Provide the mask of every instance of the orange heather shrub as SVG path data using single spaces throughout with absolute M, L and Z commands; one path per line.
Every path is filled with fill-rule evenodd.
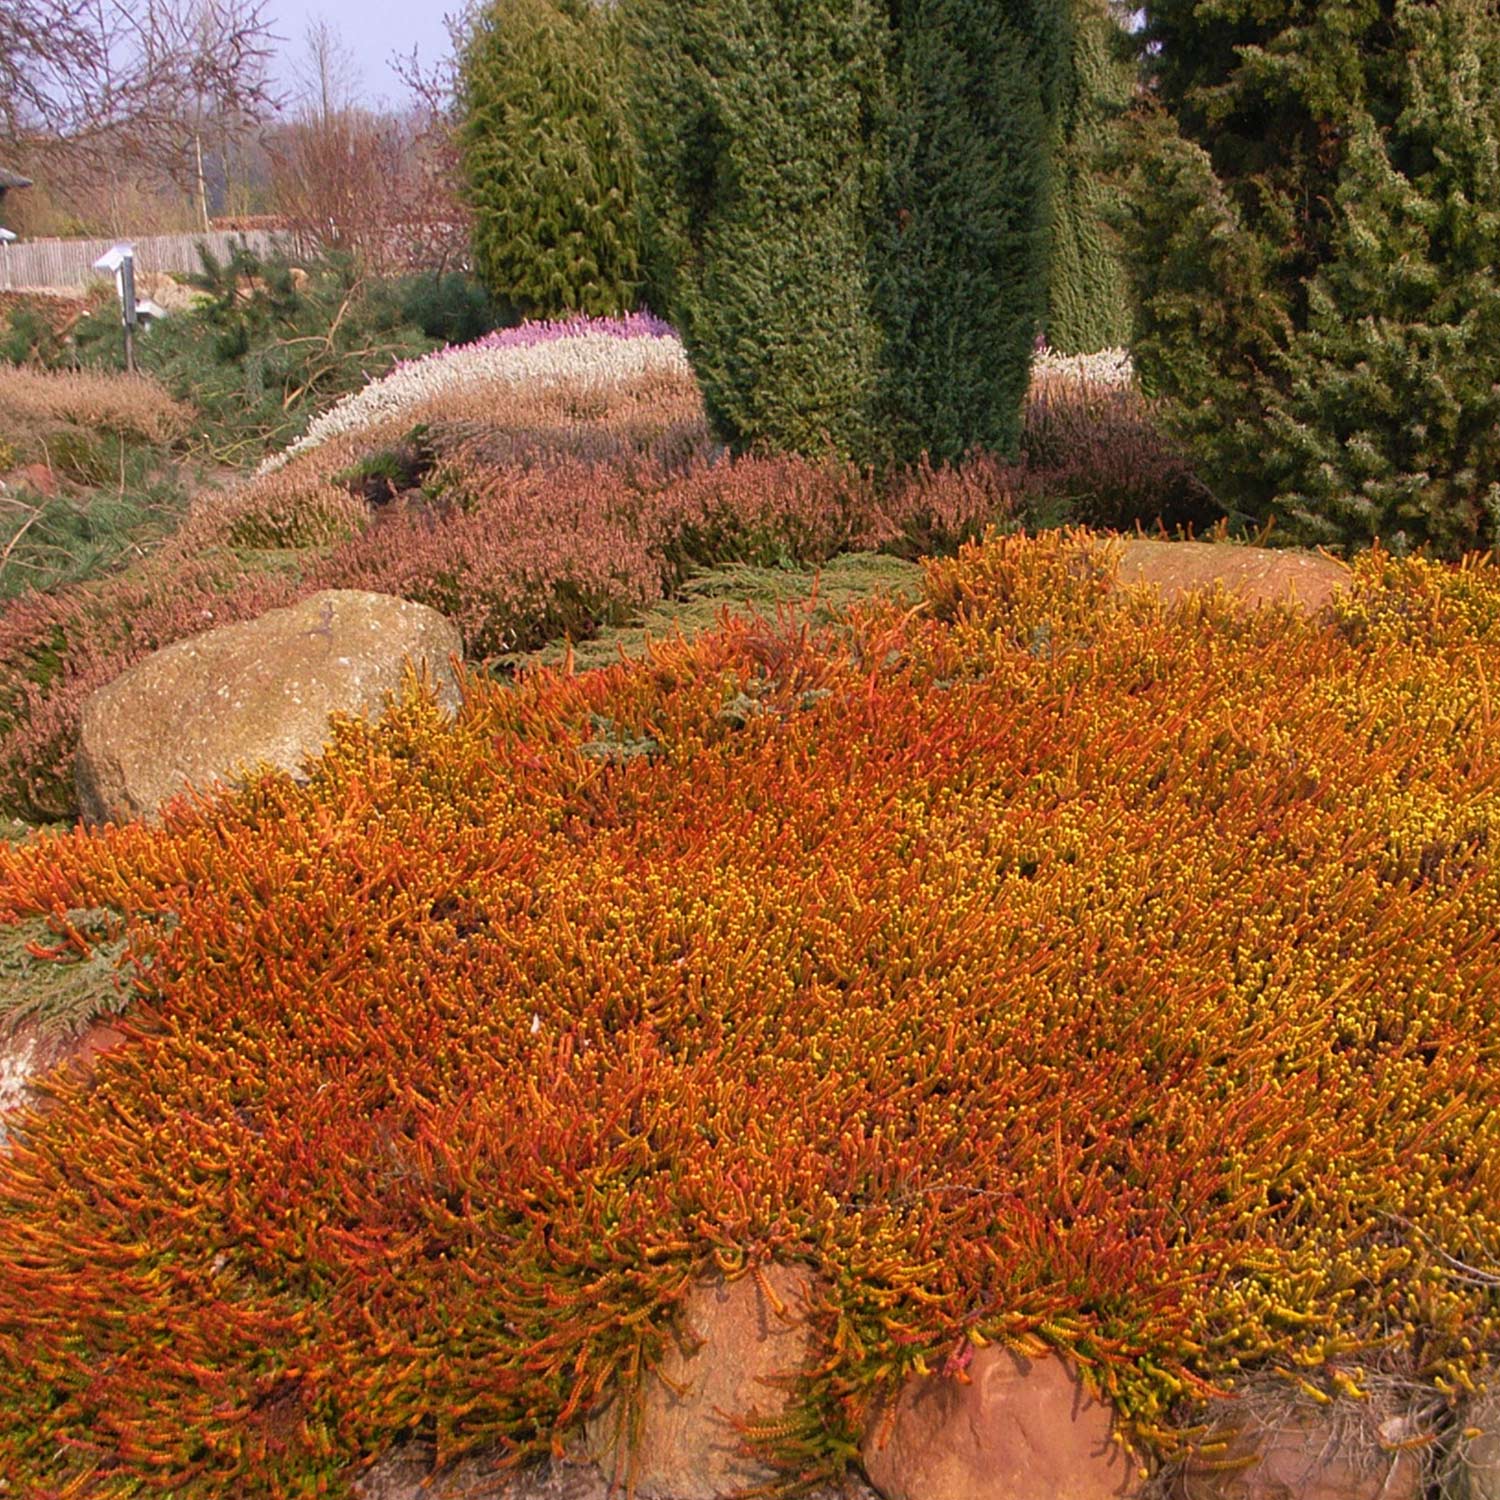
M 1194 1399 L 1264 1369 L 1326 1397 L 1397 1375 L 1445 1399 L 1488 1377 L 1500 1337 L 1493 1256 L 1500 1239 L 1499 745 L 1487 683 L 1500 680 L 1500 571 L 1366 557 L 1347 596 L 1322 617 L 1106 592 L 1087 536 L 999 540 L 932 569 L 929 613 L 868 612 L 837 641 L 747 624 L 600 674 L 537 674 L 512 690 L 474 680 L 456 725 L 413 696 L 378 727 L 346 722 L 304 784 L 269 775 L 233 797 L 177 808 L 158 831 L 132 826 L 0 849 L 0 912 L 53 915 L 67 961 L 66 909 L 104 906 L 125 914 L 145 995 L 126 1046 L 55 1086 L 58 1103 L 0 1163 L 0 1482 L 24 1494 L 347 1495 L 358 1467 L 398 1436 L 431 1437 L 445 1457 L 485 1444 L 517 1457 L 545 1451 L 623 1373 L 657 1361 L 693 1277 L 794 1259 L 825 1275 L 813 1322 L 827 1356 L 798 1388 L 794 1419 L 764 1436 L 794 1481 L 844 1465 L 876 1395 L 914 1370 L 961 1370 L 977 1343 L 1064 1350 L 1121 1407 L 1137 1439 L 1169 1448 Z

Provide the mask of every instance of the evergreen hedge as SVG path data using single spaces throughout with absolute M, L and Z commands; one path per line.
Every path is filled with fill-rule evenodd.
M 1104 0 L 1074 0 L 1070 8 L 1070 46 L 1055 124 L 1047 337 L 1050 347 L 1069 355 L 1129 346 L 1133 331 L 1127 274 L 1105 221 L 1110 194 L 1102 173 L 1115 138 L 1117 123 L 1129 105 L 1135 69 L 1120 47 L 1121 33 Z
M 776 0 L 635 0 L 636 107 L 647 275 L 663 292 L 663 311 L 682 333 L 716 428 L 731 447 L 839 455 L 867 462 L 955 459 L 971 450 L 1015 452 L 1031 347 L 1046 309 L 1049 125 L 1065 67 L 1068 27 L 1056 8 L 1039 0 L 896 0 L 888 6 Z
M 1049 215 L 1049 137 L 1066 59 L 1068 28 L 1057 7 L 1043 0 L 893 0 L 892 109 L 884 212 L 874 238 L 877 308 L 884 335 L 882 426 L 898 459 L 953 459 L 973 447 L 1011 454 L 1017 445 L 1032 346 L 1046 314 Z

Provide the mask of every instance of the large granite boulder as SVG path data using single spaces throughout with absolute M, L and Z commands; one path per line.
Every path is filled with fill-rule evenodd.
M 83 708 L 76 776 L 80 810 L 88 822 L 152 819 L 167 800 L 190 786 L 201 790 L 263 764 L 295 774 L 326 742 L 331 712 L 358 714 L 378 711 L 387 695 L 400 688 L 407 662 L 429 674 L 445 707 L 456 711 L 460 696 L 451 660 L 462 652 L 458 628 L 433 609 L 386 595 L 341 590 L 318 592 L 297 604 L 174 643 L 144 659 L 91 697 Z

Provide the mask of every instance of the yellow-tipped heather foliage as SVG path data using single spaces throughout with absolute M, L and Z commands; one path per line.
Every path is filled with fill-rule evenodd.
M 192 409 L 172 396 L 150 376 L 78 372 L 59 372 L 0 365 L 0 416 L 22 424 L 71 423 L 89 429 L 102 429 L 155 444 L 172 444 L 186 437 L 192 422 Z
M 0 1477 L 15 1494 L 346 1495 L 357 1465 L 400 1434 L 433 1437 L 444 1456 L 488 1444 L 518 1456 L 545 1451 L 619 1373 L 657 1360 L 691 1279 L 783 1259 L 824 1273 L 814 1324 L 824 1351 L 775 1450 L 794 1480 L 844 1463 L 877 1393 L 917 1369 L 957 1369 L 986 1340 L 1075 1356 L 1146 1441 L 1168 1446 L 1192 1399 L 1269 1368 L 1331 1393 L 1395 1375 L 1453 1394 L 1488 1378 L 1500 1333 L 1500 869 L 1500 743 L 1490 694 L 1500 678 L 1500 573 L 1366 558 L 1346 599 L 1321 617 L 1106 591 L 1107 561 L 1077 534 L 991 543 L 933 568 L 925 611 L 871 611 L 834 637 L 746 624 L 600 674 L 541 674 L 512 689 L 475 681 L 456 725 L 414 694 L 377 729 L 347 722 L 303 785 L 276 776 L 165 821 L 0 849 L 0 909 L 13 918 L 106 906 L 126 915 L 147 1000 L 124 1048 L 56 1086 L 58 1104 L 0 1164 Z
M 305 471 L 281 470 L 262 479 L 217 506 L 211 524 L 232 547 L 244 549 L 313 549 L 331 546 L 362 534 L 370 520 L 369 507 L 346 489 Z

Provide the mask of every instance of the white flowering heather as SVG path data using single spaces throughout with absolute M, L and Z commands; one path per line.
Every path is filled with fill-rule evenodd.
M 1125 387 L 1133 384 L 1135 378 L 1131 356 L 1127 349 L 1116 348 L 1080 355 L 1066 355 L 1044 347 L 1034 355 L 1031 368 L 1033 382 L 1073 382 Z
M 561 320 L 533 320 L 514 328 L 494 331 L 467 345 L 447 346 L 424 358 L 437 359 L 482 348 L 515 348 L 584 335 L 597 335 L 624 339 L 641 337 L 676 338 L 675 328 L 650 313 L 632 313 L 616 317 L 592 317 L 581 315 Z
M 495 332 L 467 345 L 445 347 L 421 359 L 399 364 L 386 376 L 349 395 L 314 420 L 300 439 L 262 464 L 258 473 L 266 474 L 337 435 L 357 431 L 452 395 L 493 384 L 528 385 L 536 389 L 567 385 L 584 393 L 621 386 L 651 373 L 692 374 L 683 348 L 672 326 L 646 313 L 613 318 L 579 317 L 557 322 L 538 321 Z M 1033 355 L 1032 389 L 1083 384 L 1099 387 L 1130 387 L 1135 380 L 1130 353 L 1122 348 L 1071 357 L 1044 348 Z
M 559 323 L 533 323 L 502 331 L 468 345 L 444 348 L 422 359 L 401 364 L 388 375 L 345 398 L 315 419 L 301 439 L 260 465 L 263 475 L 336 435 L 364 428 L 463 390 L 493 384 L 522 384 L 543 388 L 567 384 L 583 392 L 620 386 L 652 373 L 668 372 L 691 375 L 683 348 L 670 326 L 644 314 L 622 318 L 574 319 Z

